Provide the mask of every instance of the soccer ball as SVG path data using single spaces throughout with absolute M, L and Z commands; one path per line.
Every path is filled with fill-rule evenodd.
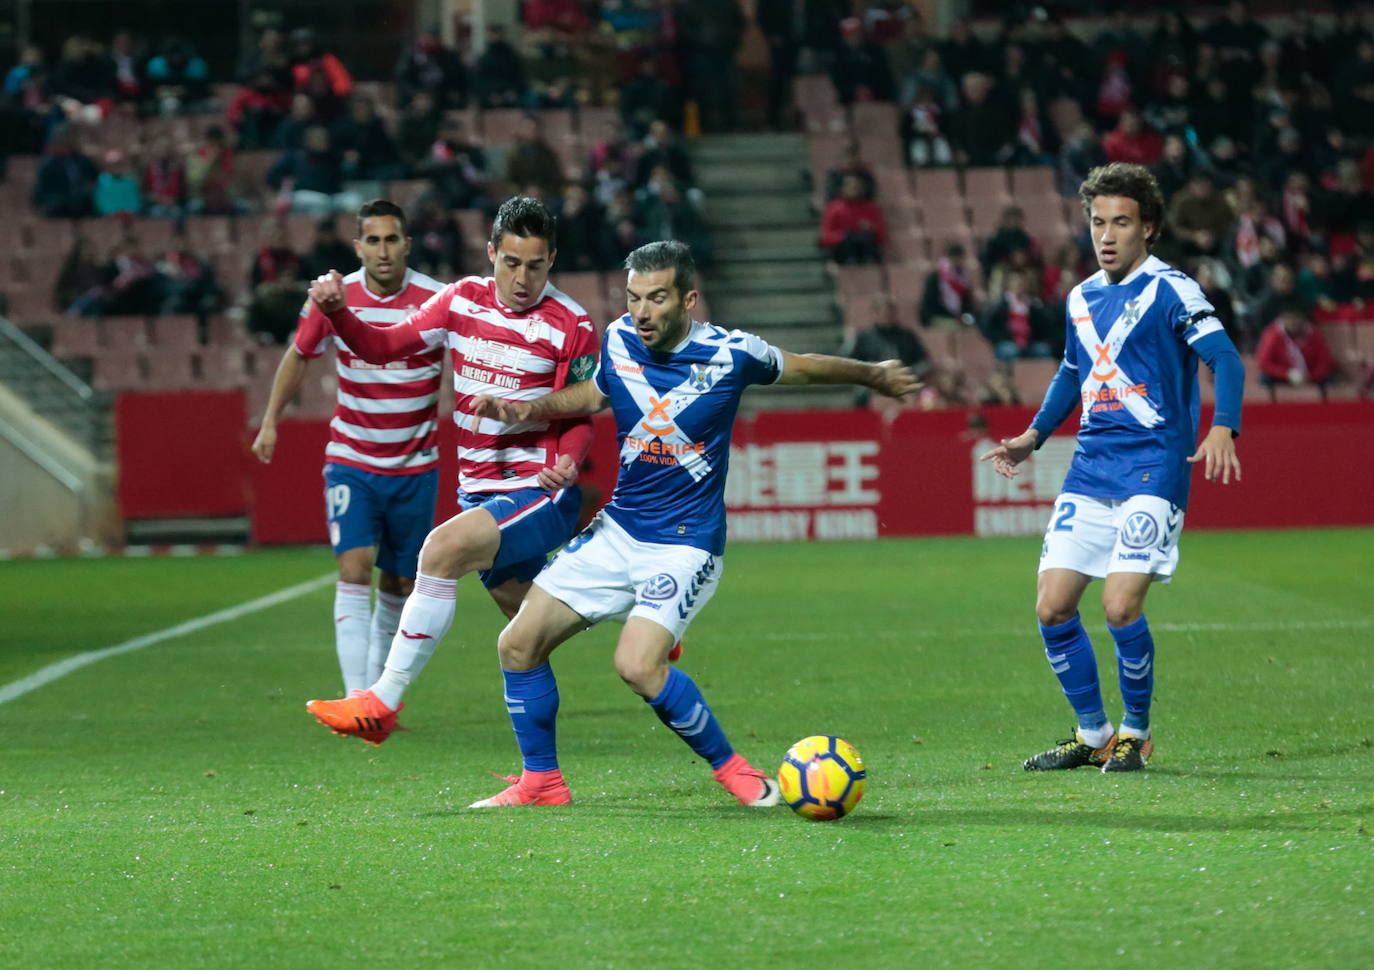
M 782 797 L 788 806 L 804 818 L 814 821 L 826 821 L 838 819 L 851 812 L 862 797 L 866 780 L 866 773 L 861 756 L 853 746 L 843 739 L 820 735 L 800 740 L 788 750 L 778 773 Z

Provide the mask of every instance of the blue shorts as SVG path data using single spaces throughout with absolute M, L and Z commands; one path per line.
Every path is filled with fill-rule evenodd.
M 330 462 L 324 467 L 326 511 L 331 545 L 336 556 L 350 549 L 377 546 L 376 566 L 386 572 L 409 578 L 416 577 L 420 549 L 434 522 L 439 469 L 412 475 L 387 475 L 370 472 L 351 466 Z
M 546 565 L 548 555 L 567 541 L 574 532 L 581 506 L 581 489 L 574 486 L 551 493 L 541 488 L 530 488 L 507 492 L 465 493 L 459 490 L 458 503 L 463 511 L 482 507 L 494 517 L 501 532 L 501 543 L 491 568 L 481 571 L 479 575 L 485 588 L 493 589 L 512 579 L 522 582 L 530 582 Z

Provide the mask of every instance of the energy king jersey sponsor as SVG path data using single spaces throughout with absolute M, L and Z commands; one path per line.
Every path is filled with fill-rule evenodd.
M 583 307 L 549 283 L 538 300 L 529 310 L 517 313 L 499 301 L 493 278 L 467 277 L 440 290 L 407 323 L 433 348 L 447 347 L 452 355 L 454 394 L 453 419 L 457 428 L 459 487 L 469 493 L 508 491 L 538 486 L 538 471 L 556 462 L 560 420 L 508 423 L 486 418 L 474 423 L 470 401 L 483 393 L 508 400 L 533 400 L 571 383 L 590 378 L 596 365 L 597 339 L 595 327 Z
M 1192 467 L 1185 460 L 1195 451 L 1199 422 L 1198 356 L 1190 347 L 1201 338 L 1223 330 L 1198 283 L 1152 255 L 1138 269 L 1114 285 L 1101 270 L 1069 292 L 1066 314 L 1069 319 L 1064 363 L 1080 379 L 1082 403 L 1078 444 L 1062 489 L 1099 498 L 1123 498 L 1143 494 L 1158 496 L 1186 508 Z
M 667 353 L 646 349 L 627 314 L 608 325 L 595 378 L 599 390 L 609 398 L 616 422 L 621 461 L 616 486 L 605 511 L 634 538 L 648 542 L 689 545 L 719 556 L 724 551 L 726 528 L 724 493 L 731 435 L 741 395 L 750 384 L 772 384 L 782 375 L 782 352 L 755 335 L 695 322 L 683 342 Z
M 442 349 L 437 349 L 387 364 L 372 364 L 356 356 L 333 331 L 332 324 L 312 301 L 307 301 L 293 341 L 294 349 L 306 359 L 321 356 L 332 339 L 337 349 L 338 399 L 330 424 L 330 440 L 326 448 L 326 460 L 382 474 L 405 475 L 428 471 L 438 465 L 437 436 L 437 406 L 442 370 Z M 361 268 L 344 278 L 347 305 L 361 321 L 385 325 L 399 323 L 443 288 L 443 283 L 409 269 L 401 289 L 389 296 L 379 296 L 369 291 Z

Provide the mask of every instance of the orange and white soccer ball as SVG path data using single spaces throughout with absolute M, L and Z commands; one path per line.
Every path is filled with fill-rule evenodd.
M 820 735 L 808 737 L 799 741 L 788 750 L 777 775 L 783 800 L 795 812 L 808 820 L 825 821 L 838 819 L 852 812 L 863 795 L 867 774 L 860 753 L 848 742 L 837 737 Z

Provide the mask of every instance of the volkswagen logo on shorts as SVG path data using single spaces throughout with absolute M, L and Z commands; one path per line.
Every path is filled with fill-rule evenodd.
M 641 587 L 640 594 L 644 599 L 661 601 L 673 598 L 678 593 L 678 584 L 674 577 L 665 573 L 660 573 L 647 580 Z
M 1122 542 L 1128 547 L 1136 549 L 1144 549 L 1154 544 L 1159 536 L 1159 526 L 1154 517 L 1148 513 L 1141 511 L 1137 511 L 1128 517 L 1122 528 L 1121 533 Z

